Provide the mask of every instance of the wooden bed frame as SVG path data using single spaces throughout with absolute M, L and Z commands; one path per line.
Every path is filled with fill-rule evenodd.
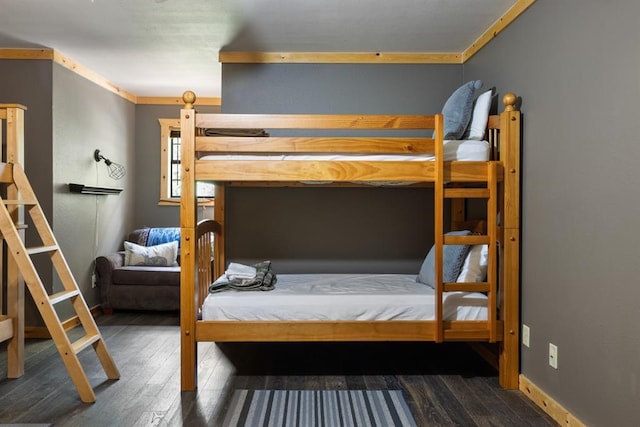
M 491 143 L 492 160 L 485 162 L 443 161 L 443 119 L 441 115 L 283 115 L 199 114 L 193 108 L 195 93 L 188 91 L 183 96 L 185 105 L 181 113 L 181 390 L 194 390 L 197 385 L 197 342 L 336 341 L 459 341 L 499 343 L 499 377 L 502 388 L 518 389 L 519 362 L 520 134 L 520 112 L 515 109 L 516 95 L 509 93 L 503 96 L 504 112 L 489 117 L 487 140 Z M 237 183 L 254 186 L 275 185 L 296 185 L 302 181 L 329 181 L 337 183 L 376 181 L 418 182 L 434 187 L 436 276 L 436 312 L 434 321 L 199 321 L 200 308 L 208 292 L 208 286 L 225 268 L 225 186 Z M 435 129 L 434 138 L 399 137 L 333 137 L 202 137 L 202 128 L 326 129 L 341 130 L 366 129 L 382 130 Z M 442 283 L 442 252 L 444 244 L 489 244 L 488 280 L 482 283 Z M 370 161 L 289 161 L 203 160 L 200 155 L 216 154 L 287 153 L 333 153 L 400 154 L 435 153 L 435 160 L 426 162 Z M 488 295 L 488 321 L 443 321 L 442 291 L 479 291 Z M 481 235 L 445 236 L 444 199 L 451 199 L 451 227 L 456 228 L 466 220 L 465 199 L 478 198 L 487 200 L 487 232 Z M 195 181 L 211 181 L 216 183 L 214 218 L 198 221 Z

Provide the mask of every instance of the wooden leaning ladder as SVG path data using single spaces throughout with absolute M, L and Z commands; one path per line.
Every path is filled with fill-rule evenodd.
M 35 302 L 82 401 L 87 402 L 95 402 L 96 398 L 92 387 L 78 358 L 78 354 L 89 346 L 93 347 L 108 379 L 119 379 L 119 372 L 108 350 L 104 340 L 84 299 L 56 240 L 24 171 L 18 163 L 0 163 L 0 182 L 9 185 L 7 199 L 0 198 L 0 232 Z M 30 256 L 47 252 L 64 289 L 52 295 L 48 294 Z M 70 301 L 86 335 L 74 342 L 71 342 L 53 306 L 63 301 Z M 23 206 L 29 214 L 33 224 L 42 242 L 42 246 L 26 248 L 20 234 L 19 208 Z

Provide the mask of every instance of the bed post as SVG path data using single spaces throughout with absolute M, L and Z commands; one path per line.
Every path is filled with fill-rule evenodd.
M 520 146 L 520 112 L 515 109 L 516 95 L 512 93 L 506 93 L 503 98 L 505 109 L 500 115 L 500 153 L 504 166 L 504 193 L 502 210 L 503 243 L 503 262 L 504 268 L 502 288 L 503 298 L 501 309 L 504 323 L 504 337 L 500 347 L 500 363 L 499 376 L 501 386 L 508 389 L 517 389 L 519 385 L 519 339 L 520 319 L 519 315 L 520 271 Z
M 436 176 L 434 184 L 434 237 L 435 259 L 435 293 L 436 297 L 435 310 L 436 329 L 435 334 L 435 341 L 439 343 L 444 340 L 444 324 L 443 299 L 444 285 L 443 280 L 444 232 L 444 200 L 445 196 L 444 181 L 444 167 L 443 116 L 439 114 L 435 116 L 435 152 Z
M 13 257 L 7 257 L 6 261 L 7 297 L 7 316 L 12 319 L 13 333 L 7 344 L 7 378 L 20 378 L 24 373 L 24 356 L 25 298 L 24 281 Z M 10 163 L 16 163 L 24 165 L 24 115 L 26 107 L 15 104 L 4 104 L 0 110 L 0 127 L 2 120 L 6 120 L 6 147 L 5 162 Z M 24 207 L 8 207 L 9 211 L 16 224 L 24 224 Z M 7 187 L 7 199 L 17 199 L 17 188 L 12 184 Z M 18 232 L 23 242 L 25 238 L 25 231 L 22 227 Z M 0 318 L 2 313 L 2 290 L 0 286 Z M 0 156 L 2 148 L 2 133 L 0 128 Z M 0 255 L 2 255 L 2 246 L 0 246 Z M 3 262 L 0 258 L 0 267 Z
M 195 338 L 196 308 L 196 280 L 195 276 L 197 251 L 196 245 L 197 205 L 195 194 L 195 111 L 192 106 L 196 98 L 194 92 L 188 91 L 183 94 L 185 105 L 181 111 L 181 190 L 180 213 L 181 239 L 180 307 L 181 339 L 181 391 L 192 391 L 196 389 L 197 344 Z

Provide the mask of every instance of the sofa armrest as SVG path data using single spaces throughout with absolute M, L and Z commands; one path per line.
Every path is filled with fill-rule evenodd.
M 124 266 L 124 251 L 120 251 L 112 254 L 97 257 L 95 261 L 95 269 L 97 285 L 100 289 L 102 308 L 107 309 L 111 308 L 108 290 L 112 282 L 112 274 L 114 269 Z

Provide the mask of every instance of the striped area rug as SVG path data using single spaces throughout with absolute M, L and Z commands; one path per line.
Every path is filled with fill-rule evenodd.
M 400 390 L 236 390 L 224 421 L 224 427 L 246 426 L 311 427 L 351 427 L 396 426 L 400 427 L 417 426 Z

